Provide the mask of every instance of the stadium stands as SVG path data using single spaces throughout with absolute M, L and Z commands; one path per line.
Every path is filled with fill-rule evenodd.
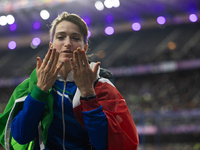
M 200 139 L 200 123 L 199 119 L 200 107 L 200 64 L 195 68 L 190 68 L 160 73 L 156 72 L 140 74 L 130 74 L 126 76 L 116 76 L 115 85 L 124 97 L 135 121 L 140 137 L 140 149 L 155 150 L 159 149 L 166 150 L 195 150 L 200 148 L 197 141 Z M 200 60 L 200 23 L 181 25 L 165 27 L 165 30 L 159 28 L 148 30 L 143 30 L 138 32 L 124 33 L 109 36 L 91 37 L 89 43 L 89 50 L 88 55 L 94 54 L 89 59 L 93 61 L 101 61 L 101 66 L 108 69 L 117 69 L 121 67 L 157 64 L 167 62 L 175 62 L 195 60 Z M 12 51 L 0 51 L 0 67 L 1 71 L 0 78 L 0 112 L 2 112 L 14 88 L 29 75 L 36 65 L 36 56 L 43 58 L 48 48 L 48 43 L 45 45 L 41 45 L 34 49 L 29 47 L 21 49 L 16 49 Z M 173 41 L 175 45 L 174 49 L 170 50 L 169 43 Z M 170 140 L 169 136 L 176 137 L 176 138 Z M 191 137 L 193 141 L 189 141 L 187 137 Z M 180 137 L 183 137 L 182 141 Z

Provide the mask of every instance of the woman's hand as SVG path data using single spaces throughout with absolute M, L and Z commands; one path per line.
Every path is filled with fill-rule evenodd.
M 97 62 L 93 70 L 91 68 L 88 62 L 86 55 L 85 50 L 81 50 L 81 48 L 77 48 L 77 50 L 75 50 L 73 55 L 73 59 L 71 59 L 70 64 L 72 69 L 72 73 L 74 81 L 79 89 L 81 93 L 81 96 L 84 97 L 88 96 L 93 95 L 95 94 L 94 87 L 93 88 L 94 84 L 95 80 L 96 80 L 98 68 L 100 64 L 100 62 Z
M 55 82 L 59 72 L 63 65 L 63 62 L 61 63 L 57 66 L 59 55 L 59 53 L 55 51 L 57 50 L 55 49 L 50 49 L 47 53 L 42 63 L 41 58 L 37 57 L 37 67 L 36 71 L 38 80 L 37 85 L 40 89 L 46 92 L 52 87 Z

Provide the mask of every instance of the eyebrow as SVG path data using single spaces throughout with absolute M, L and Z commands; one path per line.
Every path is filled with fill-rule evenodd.
M 65 34 L 67 33 L 64 32 L 58 32 L 54 35 Z M 81 34 L 77 33 L 71 33 L 71 35 L 76 35 L 81 36 Z

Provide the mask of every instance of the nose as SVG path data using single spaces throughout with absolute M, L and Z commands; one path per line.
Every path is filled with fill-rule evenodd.
M 65 40 L 65 47 L 69 48 L 70 47 L 72 46 L 71 42 L 70 37 L 67 36 Z

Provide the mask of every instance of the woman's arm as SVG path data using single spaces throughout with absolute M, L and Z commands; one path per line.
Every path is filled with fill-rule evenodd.
M 20 144 L 24 144 L 28 143 L 34 139 L 37 133 L 38 125 L 40 121 L 42 114 L 46 104 L 45 100 L 47 99 L 48 93 L 41 91 L 36 85 L 32 93 L 27 96 L 24 103 L 23 108 L 15 117 L 12 122 L 11 127 L 11 132 L 14 139 Z M 38 99 L 36 101 L 36 98 L 40 98 Z
M 82 111 L 84 122 L 84 124 L 88 132 L 91 143 L 94 147 L 97 150 L 103 150 L 107 149 L 108 145 L 108 124 L 106 116 L 102 109 L 102 106 L 98 104 L 97 98 L 87 101 L 85 100 L 81 100 L 82 106 Z
M 35 135 L 36 136 L 38 124 L 41 118 L 41 116 L 46 104 L 45 102 L 47 98 L 49 89 L 53 86 L 58 75 L 58 73 L 63 65 L 63 62 L 59 64 L 58 63 L 59 53 L 55 51 L 57 50 L 55 49 L 50 49 L 47 53 L 43 61 L 38 57 L 37 58 L 37 67 L 36 71 L 37 75 L 37 85 L 33 90 L 30 95 L 28 95 L 24 103 L 23 109 L 17 115 L 14 119 L 11 126 L 11 131 L 14 138 L 18 143 L 23 144 L 27 143 L 34 139 Z

